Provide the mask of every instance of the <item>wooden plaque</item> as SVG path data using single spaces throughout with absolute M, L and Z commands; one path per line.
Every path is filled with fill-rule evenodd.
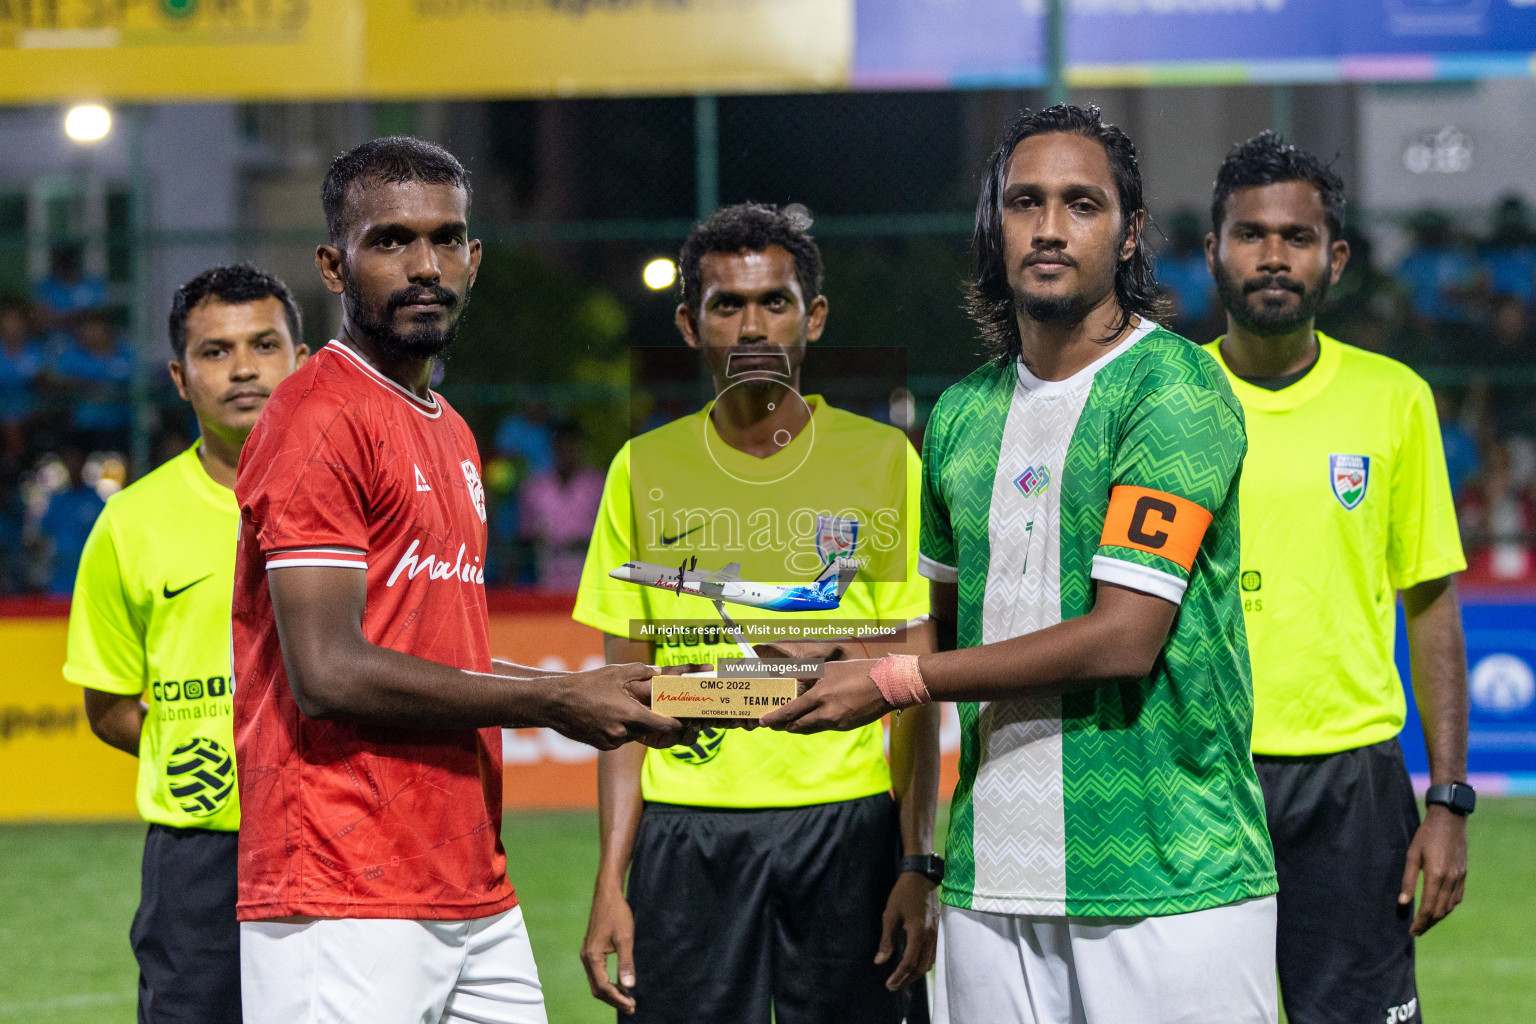
M 659 714 L 680 719 L 756 719 L 774 708 L 787 703 L 798 694 L 798 680 L 794 678 L 727 678 L 663 675 L 652 677 L 652 709 Z

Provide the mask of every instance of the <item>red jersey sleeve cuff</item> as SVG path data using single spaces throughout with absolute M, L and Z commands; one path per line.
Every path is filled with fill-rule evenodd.
M 310 547 L 281 549 L 266 553 L 265 569 L 270 570 L 277 568 L 313 566 L 367 569 L 366 552 L 359 549 L 339 546 L 314 546 Z

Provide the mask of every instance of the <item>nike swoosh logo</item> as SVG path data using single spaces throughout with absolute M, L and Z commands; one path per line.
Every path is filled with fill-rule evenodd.
M 697 531 L 705 524 L 700 524 L 691 529 L 673 537 L 661 536 L 660 540 L 661 546 L 669 546 Z
M 171 599 L 179 595 L 187 590 L 211 577 L 214 573 L 210 573 L 184 586 L 174 590 L 170 589 L 167 583 L 163 585 L 162 592 L 165 599 Z

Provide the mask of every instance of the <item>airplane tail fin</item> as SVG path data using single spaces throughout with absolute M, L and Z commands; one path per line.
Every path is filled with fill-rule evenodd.
M 849 585 L 858 574 L 859 566 L 854 560 L 847 558 L 839 558 L 828 564 L 822 571 L 814 582 L 818 585 L 828 584 L 835 580 L 837 599 L 841 599 Z

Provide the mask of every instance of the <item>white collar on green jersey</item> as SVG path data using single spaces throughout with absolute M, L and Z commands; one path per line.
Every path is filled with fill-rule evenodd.
M 1020 359 L 1016 364 L 1021 385 L 1035 397 L 1052 397 L 1072 391 L 1089 382 L 1100 369 L 1111 362 L 1156 328 L 1156 323 L 1144 317 L 1138 317 L 1138 324 L 1123 341 L 1091 363 L 1067 378 L 1059 381 L 1046 381 L 1033 374 Z

